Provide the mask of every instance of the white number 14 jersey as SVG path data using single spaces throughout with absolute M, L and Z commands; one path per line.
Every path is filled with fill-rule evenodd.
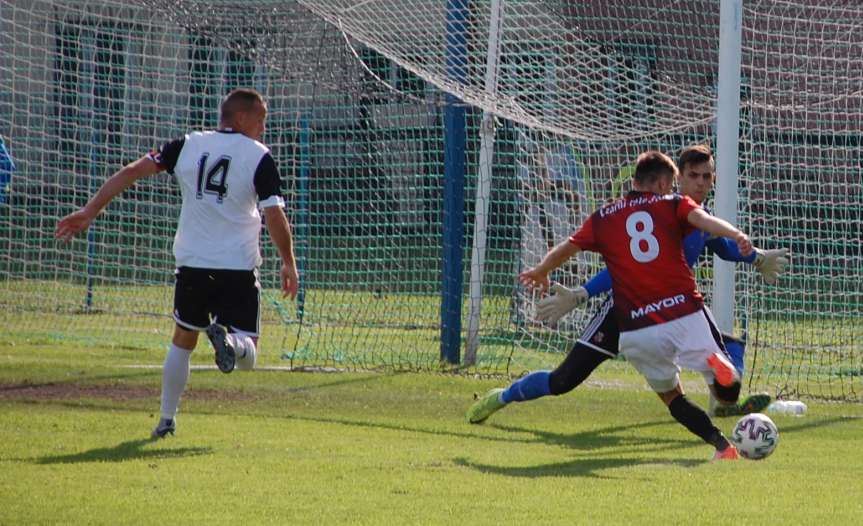
M 188 133 L 184 138 L 165 143 L 159 151 L 150 154 L 150 158 L 162 168 L 174 174 L 181 188 L 182 206 L 174 243 L 175 266 L 214 269 L 250 270 L 260 265 L 261 259 L 259 244 L 261 217 L 258 207 L 284 206 L 280 185 L 281 181 L 275 163 L 266 146 L 242 134 L 227 130 Z

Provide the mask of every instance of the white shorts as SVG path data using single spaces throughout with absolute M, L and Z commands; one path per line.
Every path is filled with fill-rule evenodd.
M 681 367 L 702 373 L 707 383 L 711 385 L 714 381 L 713 371 L 707 365 L 707 359 L 715 353 L 724 351 L 721 336 L 709 312 L 705 309 L 671 321 L 631 331 L 620 332 L 620 352 L 645 378 L 654 391 L 660 393 L 674 390 L 679 383 L 679 374 Z

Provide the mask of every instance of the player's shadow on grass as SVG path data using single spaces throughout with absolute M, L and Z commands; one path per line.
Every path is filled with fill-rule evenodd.
M 522 466 L 518 467 L 498 466 L 473 462 L 463 458 L 455 458 L 453 463 L 485 473 L 517 477 L 533 478 L 551 476 L 591 477 L 596 478 L 616 478 L 597 473 L 604 470 L 642 465 L 659 466 L 674 466 L 688 468 L 704 464 L 707 460 L 682 458 L 678 459 L 634 457 L 630 456 L 597 456 L 603 452 L 613 455 L 642 455 L 663 451 L 687 449 L 703 445 L 699 440 L 668 438 L 628 433 L 630 431 L 659 426 L 669 426 L 674 425 L 673 421 L 661 420 L 605 427 L 571 433 L 564 433 L 496 424 L 488 426 L 499 430 L 516 433 L 533 435 L 536 442 L 583 451 L 591 452 L 590 456 L 569 461 L 535 466 Z
M 605 458 L 593 456 L 570 461 L 532 466 L 497 466 L 470 461 L 464 458 L 456 458 L 452 461 L 457 465 L 476 470 L 482 473 L 516 477 L 532 478 L 547 477 L 583 477 L 609 479 L 617 478 L 597 473 L 604 470 L 631 467 L 642 465 L 659 466 L 672 466 L 690 468 L 704 464 L 707 460 L 687 459 L 648 459 L 627 457 L 617 458 Z
M 578 450 L 594 451 L 612 448 L 619 454 L 623 448 L 631 448 L 640 452 L 687 448 L 696 445 L 690 438 L 689 440 L 624 433 L 628 431 L 660 426 L 674 426 L 675 422 L 671 420 L 660 420 L 654 421 L 612 426 L 571 433 L 552 432 L 538 429 L 492 424 L 489 427 L 509 432 L 529 434 L 536 437 L 536 441 Z
M 120 443 L 115 447 L 98 448 L 74 454 L 38 457 L 33 462 L 37 464 L 55 464 L 101 462 L 120 462 L 128 460 L 162 460 L 174 458 L 189 457 L 207 455 L 212 453 L 212 449 L 208 447 L 157 448 L 151 449 L 144 448 L 149 444 L 156 444 L 153 439 L 139 439 Z
M 670 421 L 657 421 L 621 426 L 614 426 L 590 431 L 567 434 L 499 425 L 488 426 L 501 430 L 520 433 L 532 433 L 541 441 L 556 445 L 588 450 L 606 448 L 609 453 L 625 454 L 635 452 L 642 454 L 651 451 L 700 447 L 704 449 L 702 443 L 696 439 L 682 440 L 651 437 L 614 436 L 615 433 L 629 429 L 642 428 L 659 425 L 668 425 Z M 673 466 L 689 468 L 705 464 L 710 459 L 653 459 L 626 457 L 604 457 L 592 455 L 591 456 L 570 461 L 532 466 L 500 466 L 473 462 L 462 457 L 452 460 L 455 464 L 485 473 L 516 477 L 534 478 L 551 476 L 566 477 L 616 478 L 598 473 L 602 471 L 616 468 L 642 466 Z M 813 420 L 780 426 L 780 436 L 784 433 L 793 433 L 810 429 L 857 421 L 859 417 L 843 417 L 839 416 Z M 656 444 L 656 447 L 639 447 L 645 444 Z M 634 446 L 633 452 L 626 450 L 625 446 Z

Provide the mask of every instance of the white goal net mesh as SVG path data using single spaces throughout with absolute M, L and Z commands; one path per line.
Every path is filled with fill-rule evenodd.
M 65 247 L 52 240 L 56 220 L 80 205 L 119 166 L 192 129 L 215 127 L 219 99 L 233 87 L 254 86 L 267 96 L 270 112 L 266 140 L 283 173 L 304 283 L 299 303 L 284 302 L 275 291 L 276 262 L 267 240 L 263 351 L 290 364 L 346 368 L 437 369 L 440 358 L 443 225 L 449 210 L 444 202 L 448 102 L 463 108 L 465 174 L 463 259 L 464 319 L 468 316 L 471 246 L 478 214 L 486 223 L 479 353 L 470 371 L 514 373 L 557 364 L 599 304 L 597 298 L 552 329 L 532 323 L 535 300 L 517 286 L 515 276 L 575 230 L 591 210 L 626 190 L 637 153 L 656 148 L 674 156 L 693 143 L 715 144 L 720 2 L 639 0 L 586 1 L 384 0 L 247 1 L 209 0 L 1 0 L 0 7 L 0 132 L 16 171 L 0 157 L 0 307 L 11 330 L 28 338 L 159 348 L 170 335 L 172 239 L 180 198 L 170 176 L 164 174 L 139 183 L 108 208 L 88 235 Z M 861 348 L 861 115 L 863 12 L 853 3 L 762 1 L 744 3 L 738 220 L 759 247 L 790 247 L 793 264 L 776 286 L 767 286 L 745 264 L 737 269 L 736 332 L 749 336 L 749 388 L 791 395 L 860 400 L 863 359 Z M 488 202 L 477 202 L 484 115 L 492 117 L 494 146 Z M 602 267 L 596 258 L 580 257 L 553 276 L 567 285 L 579 285 Z M 695 273 L 709 297 L 713 277 L 709 259 L 702 260 Z M 496 60 L 489 76 L 489 46 Z

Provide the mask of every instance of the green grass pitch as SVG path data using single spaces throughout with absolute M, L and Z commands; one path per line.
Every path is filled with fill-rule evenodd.
M 733 522 L 792 524 L 858 524 L 863 512 L 863 407 L 856 404 L 812 403 L 806 417 L 774 416 L 781 436 L 778 450 L 766 461 L 707 462 L 713 451 L 679 426 L 624 362 L 606 363 L 586 385 L 567 395 L 508 407 L 480 427 L 466 424 L 463 415 L 474 394 L 504 382 L 440 374 L 298 373 L 264 370 L 224 375 L 211 368 L 194 369 L 180 411 L 177 436 L 154 442 L 147 438 L 157 418 L 162 352 L 7 338 L 0 342 L 0 471 L 0 524 L 519 524 L 726 524 Z M 687 376 L 685 385 L 700 404 L 707 400 L 697 378 Z M 210 366 L 209 349 L 201 343 L 192 364 Z M 281 365 L 280 357 L 263 354 L 263 367 Z M 717 422 L 728 433 L 736 420 L 728 417 Z

